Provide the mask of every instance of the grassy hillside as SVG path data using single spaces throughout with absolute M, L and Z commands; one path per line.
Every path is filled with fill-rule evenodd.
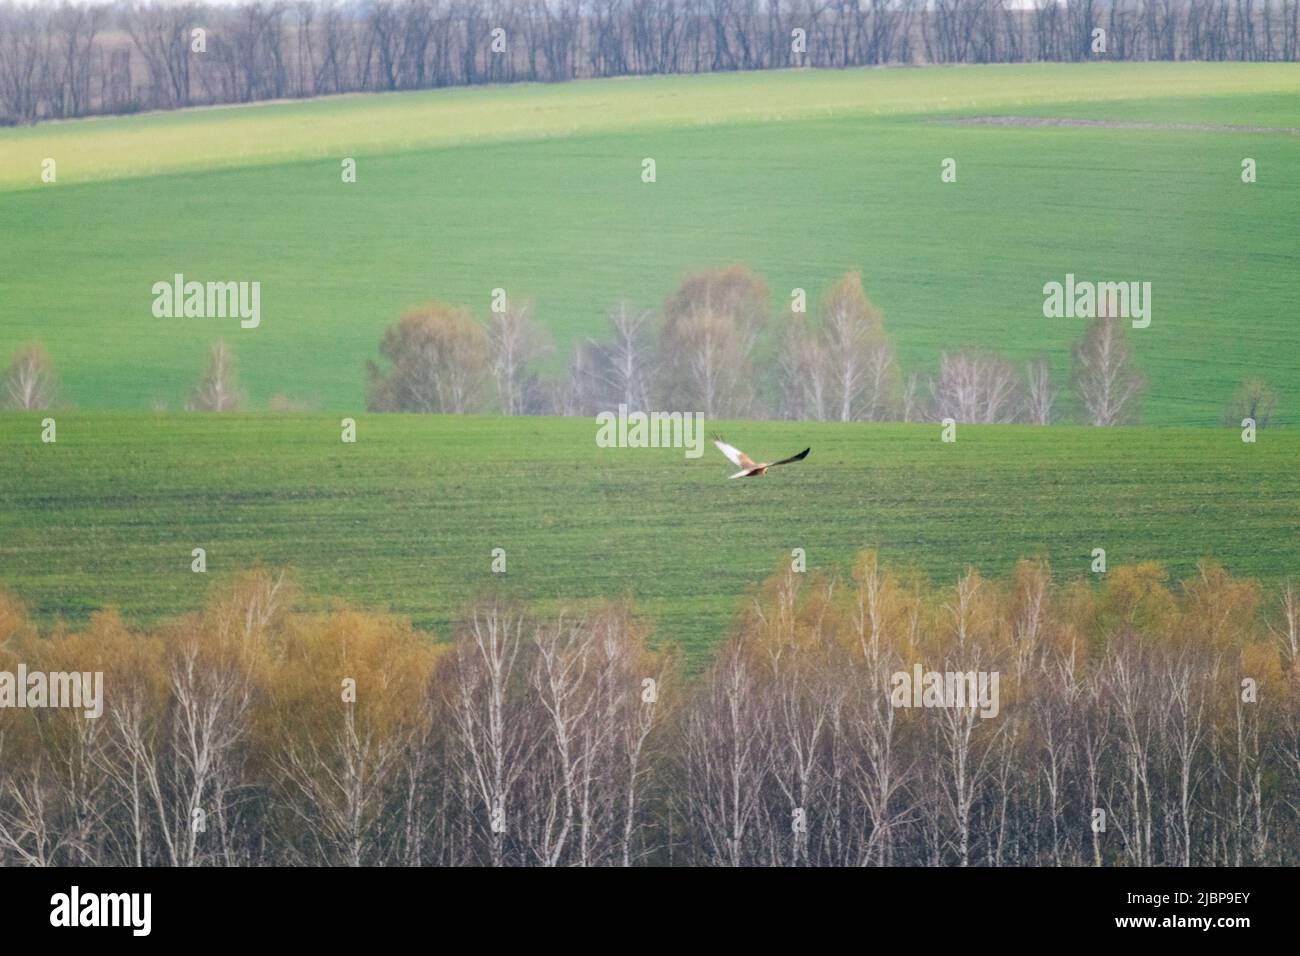
M 379 155 L 430 147 L 629 130 L 719 125 L 757 121 L 768 123 L 814 118 L 932 113 L 947 110 L 981 111 L 999 107 L 1025 112 L 1038 105 L 1073 101 L 1110 103 L 1169 97 L 1229 97 L 1231 102 L 1271 95 L 1278 100 L 1278 125 L 1293 125 L 1300 110 L 1291 95 L 1300 84 L 1293 68 L 1285 64 L 1111 63 L 878 69 L 773 71 L 579 81 L 558 85 L 526 84 L 328 98 L 142 114 L 0 131 L 0 189 L 39 189 L 39 161 L 50 155 L 65 159 L 60 182 L 68 183 L 349 155 Z
M 961 427 L 957 444 L 940 444 L 937 426 L 723 423 L 721 432 L 750 453 L 771 457 L 813 446 L 808 461 L 759 480 L 726 481 L 730 467 L 711 447 L 696 461 L 677 450 L 597 448 L 590 420 L 360 416 L 358 444 L 342 444 L 337 416 L 234 416 L 62 413 L 54 446 L 39 443 L 40 415 L 0 414 L 0 583 L 16 590 L 42 619 L 80 618 L 107 602 L 145 621 L 199 605 L 209 582 L 258 561 L 295 566 L 314 600 L 341 597 L 367 608 L 391 608 L 442 631 L 471 596 L 501 590 L 549 605 L 629 594 L 657 621 L 659 638 L 680 641 L 698 662 L 723 633 L 747 592 L 802 546 L 811 568 L 843 565 L 860 547 L 877 546 L 890 564 L 912 564 L 943 583 L 973 563 L 990 575 L 1006 571 L 1019 556 L 1047 556 L 1059 576 L 1087 575 L 1092 548 L 1105 547 L 1110 565 L 1157 559 L 1181 577 L 1204 555 L 1214 556 L 1233 572 L 1273 579 L 1300 571 L 1300 434 L 1267 433 L 1252 447 L 1231 430 Z M 192 547 L 207 549 L 208 577 L 189 571 Z M 490 572 L 491 550 L 507 550 L 505 578 Z
M 1043 319 L 1041 285 L 1064 276 L 1153 282 L 1153 322 L 1133 339 L 1151 387 L 1144 420 L 1159 424 L 1209 424 L 1239 381 L 1252 374 L 1285 386 L 1300 363 L 1294 316 L 1300 305 L 1300 152 L 1294 135 L 1197 130 L 949 125 L 946 118 L 994 114 L 1300 128 L 1300 72 L 1281 64 L 1101 64 L 697 76 L 402 94 L 87 121 L 0 132 L 0 210 L 6 245 L 0 261 L 0 354 L 39 336 L 56 359 L 69 399 L 81 408 L 179 407 L 217 334 L 231 342 L 256 405 L 279 392 L 335 411 L 357 410 L 363 398 L 362 364 L 401 309 L 436 296 L 485 310 L 494 286 L 531 300 L 556 341 L 551 368 L 561 367 L 575 338 L 600 332 L 606 308 L 621 298 L 652 309 L 687 270 L 742 261 L 768 277 L 777 309 L 797 285 L 814 294 L 845 269 L 861 269 L 909 368 L 931 372 L 942 349 L 977 345 L 1023 359 L 1046 350 L 1063 382 L 1079 321 Z M 192 278 L 261 281 L 262 327 L 245 332 L 229 321 L 155 319 L 150 313 L 152 283 L 180 271 Z M 58 159 L 58 184 L 39 184 L 39 163 L 46 155 Z M 945 156 L 958 159 L 958 183 L 941 184 L 938 165 Z M 642 184 L 639 162 L 648 155 L 658 162 L 658 182 Z M 358 157 L 358 183 L 340 181 L 342 156 Z M 1239 182 L 1242 156 L 1258 160 L 1259 182 Z

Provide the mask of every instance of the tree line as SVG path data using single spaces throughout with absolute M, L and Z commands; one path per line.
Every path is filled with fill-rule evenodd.
M 669 409 L 702 412 L 707 418 L 780 418 L 825 421 L 944 421 L 983 424 L 1020 422 L 1047 424 L 1064 419 L 1060 390 L 1053 385 L 1047 356 L 1038 356 L 1020 370 L 1008 359 L 986 350 L 944 351 L 933 374 L 903 373 L 879 310 L 868 300 L 859 273 L 846 273 L 822 293 L 818 308 L 809 314 L 801 289 L 777 321 L 772 320 L 769 290 L 761 278 L 745 267 L 733 266 L 688 275 L 657 312 L 620 303 L 609 311 L 606 336 L 579 340 L 563 375 L 546 380 L 538 370 L 552 348 L 528 305 L 513 306 L 508 300 L 482 324 L 465 308 L 436 303 L 409 312 L 385 332 L 379 348 L 384 362 L 368 361 L 368 406 L 372 411 L 592 415 L 624 405 L 633 410 Z M 1093 321 L 1073 347 L 1070 389 L 1076 419 L 1096 426 L 1137 422 L 1144 387 L 1120 318 L 1103 314 Z
M 846 575 L 777 572 L 751 597 L 707 671 L 690 677 L 626 602 L 542 616 L 489 597 L 471 604 L 449 642 L 433 642 L 402 619 L 347 609 L 308 613 L 286 574 L 255 569 L 212 591 L 203 610 L 148 628 L 131 627 L 109 610 L 80 627 L 36 628 L 16 598 L 0 591 L 0 670 L 103 671 L 103 715 L 93 720 L 69 709 L 0 709 L 0 865 L 1135 865 L 1294 865 L 1300 857 L 1300 594 L 1290 583 L 1269 590 L 1207 562 L 1175 587 L 1154 563 L 1112 570 L 1099 586 L 1055 579 L 1043 562 L 1023 561 L 1003 580 L 969 572 L 947 586 L 883 567 L 873 552 L 863 552 Z M 961 705 L 906 709 L 890 702 L 894 675 L 917 667 L 1000 673 L 1000 707 L 990 720 Z
M 1071 348 L 1068 393 L 1054 383 L 1047 355 L 1036 356 L 1020 367 L 997 353 L 979 349 L 943 351 L 933 373 L 903 372 L 881 313 L 866 296 L 859 273 L 846 273 L 825 290 L 811 313 L 800 289 L 785 313 L 773 320 L 769 290 L 761 278 L 741 265 L 687 275 L 658 311 L 637 309 L 625 301 L 608 310 L 605 336 L 578 340 L 561 375 L 542 373 L 554 347 L 530 305 L 500 297 L 484 323 L 466 307 L 434 302 L 408 312 L 382 334 L 378 360 L 365 362 L 367 409 L 380 412 L 591 416 L 626 405 L 630 411 L 698 411 L 711 418 L 837 421 L 925 421 L 981 424 L 1081 422 L 1101 427 L 1138 423 L 1146 381 L 1135 363 L 1124 321 L 1103 305 Z M 0 377 L 0 407 L 35 410 L 59 405 L 59 384 L 50 355 L 38 341 L 19 347 Z M 229 412 L 247 407 L 233 350 L 219 339 L 211 345 L 203 372 L 184 405 L 187 410 Z M 1280 396 L 1270 384 L 1249 378 L 1224 403 L 1221 422 L 1238 428 L 1247 417 L 1266 428 L 1276 415 Z M 279 393 L 269 400 L 271 411 L 308 411 L 311 403 Z
M 258 0 L 227 6 L 198 3 L 66 2 L 56 8 L 9 1 L 0 6 L 0 122 L 28 123 L 46 119 L 354 92 L 409 90 L 489 83 L 798 67 L 848 67 L 887 64 L 1124 60 L 1295 61 L 1300 47 L 1300 0 L 1088 0 L 1076 4 L 1037 0 L 1027 9 L 1006 0 L 855 0 L 851 2 L 728 0 L 381 0 L 370 2 Z M 1097 29 L 1105 30 L 1104 52 L 1097 51 Z

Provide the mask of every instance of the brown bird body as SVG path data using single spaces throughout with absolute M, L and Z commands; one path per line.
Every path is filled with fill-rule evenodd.
M 745 453 L 721 440 L 720 436 L 715 436 L 714 441 L 715 446 L 734 464 L 742 469 L 728 478 L 756 477 L 765 475 L 770 468 L 803 460 L 810 453 L 810 448 L 806 448 L 798 454 L 782 460 L 773 462 L 755 462 Z

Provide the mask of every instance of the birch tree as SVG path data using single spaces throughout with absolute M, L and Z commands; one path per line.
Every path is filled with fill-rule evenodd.
M 2 394 L 7 407 L 23 410 L 41 410 L 50 408 L 56 401 L 58 386 L 52 363 L 48 354 L 40 343 L 34 342 L 21 347 L 14 355 L 3 377 Z
M 206 370 L 203 377 L 195 389 L 187 406 L 190 410 L 216 412 L 238 411 L 243 403 L 245 397 L 239 388 L 233 354 L 223 340 L 218 340 L 210 347 Z
M 516 306 L 510 303 L 504 311 L 492 314 L 486 330 L 499 409 L 505 415 L 522 415 L 541 411 L 541 391 L 534 365 L 548 350 L 547 337 L 544 329 L 531 317 L 531 306 L 527 304 Z
M 1072 348 L 1072 385 L 1082 420 L 1095 426 L 1114 426 L 1137 421 L 1138 405 L 1144 385 L 1142 376 L 1135 369 L 1121 319 L 1111 316 L 1098 316 L 1090 324 L 1084 335 Z

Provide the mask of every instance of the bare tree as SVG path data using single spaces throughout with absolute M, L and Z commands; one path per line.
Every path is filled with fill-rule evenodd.
M 190 410 L 219 412 L 236 411 L 242 407 L 244 397 L 238 386 L 233 354 L 223 340 L 218 340 L 210 348 L 207 367 L 203 378 L 195 389 L 187 406 Z
M 836 4 L 807 0 L 784 5 L 722 0 L 697 5 L 679 0 L 640 0 L 589 5 L 576 0 L 386 0 L 359 9 L 338 0 L 243 0 L 232 4 L 137 2 L 112 6 L 90 0 L 48 9 L 5 0 L 0 6 L 0 122 L 22 122 L 99 113 L 353 91 L 418 89 L 489 82 L 560 81 L 576 78 L 807 66 L 836 68 L 891 63 L 1078 61 L 1089 57 L 1092 28 L 1106 28 L 1108 60 L 1296 60 L 1300 55 L 1300 25 L 1295 0 L 1118 0 L 1109 4 L 1037 2 L 1021 10 L 998 0 L 861 0 Z M 488 52 L 483 39 L 497 25 L 513 39 L 504 52 Z M 808 50 L 796 54 L 789 43 L 793 28 L 807 29 Z M 193 51 L 191 29 L 207 29 L 207 52 Z
M 782 416 L 795 420 L 826 420 L 830 414 L 832 372 L 822 340 L 810 329 L 804 315 L 789 314 L 784 321 L 784 330 L 776 358 L 778 379 L 781 387 Z
M 191 29 L 197 24 L 199 7 L 191 3 L 167 4 L 155 1 L 134 6 L 125 20 L 126 31 L 144 59 L 150 78 L 151 105 L 168 108 L 189 106 L 191 97 Z
M 900 401 L 900 407 L 901 417 L 904 422 L 911 422 L 925 420 L 927 416 L 924 399 L 922 398 L 920 386 L 920 376 L 915 372 L 910 372 L 905 380 Z
M 1288 661 L 1294 662 L 1300 655 L 1300 590 L 1289 577 L 1281 586 L 1277 604 L 1278 616 L 1275 622 L 1270 623 L 1270 630 L 1276 637 Z
M 532 319 L 530 305 L 525 304 L 518 306 L 510 305 L 501 312 L 492 314 L 487 330 L 493 377 L 495 382 L 499 406 L 502 413 L 508 415 L 532 414 L 541 411 L 542 397 L 540 385 L 533 365 L 549 348 L 547 335 L 544 329 Z
M 1109 647 L 1104 680 L 1109 706 L 1116 716 L 1118 745 L 1123 755 L 1127 773 L 1119 776 L 1117 783 L 1123 795 L 1122 813 L 1116 812 L 1112 816 L 1124 839 L 1126 855 L 1133 865 L 1149 865 L 1152 860 L 1154 831 L 1153 806 L 1155 799 L 1153 758 L 1156 730 L 1160 722 L 1159 705 L 1162 696 L 1156 693 L 1151 650 L 1138 642 L 1128 641 L 1122 645 Z
M 307 735 L 304 744 L 292 740 L 285 752 L 277 756 L 275 766 L 290 797 L 286 802 L 309 827 L 324 860 L 355 867 L 384 857 L 384 832 L 392 779 L 403 754 L 401 739 L 395 735 L 379 735 L 369 728 L 360 728 L 353 706 L 342 705 L 338 728 L 319 741 L 315 734 Z
M 96 39 L 108 18 L 109 10 L 106 6 L 66 4 L 53 11 L 51 24 L 55 32 L 52 51 L 58 50 L 58 58 L 50 71 L 48 96 L 52 114 L 59 117 L 85 115 L 92 107 L 92 73 L 96 65 Z
M 1026 368 L 1024 399 L 1024 420 L 1031 424 L 1042 425 L 1052 424 L 1053 407 L 1058 396 L 1051 386 L 1049 362 L 1044 355 L 1031 361 Z
M 709 417 L 746 417 L 756 408 L 757 392 L 753 356 L 759 334 L 765 324 L 769 305 L 767 289 L 760 279 L 747 269 L 737 266 L 689 276 L 666 301 L 660 350 L 665 369 L 666 403 L 687 411 L 700 411 Z
M 560 394 L 556 406 L 560 414 L 567 416 L 591 415 L 607 408 L 609 404 L 600 386 L 603 379 L 603 369 L 607 357 L 603 349 L 596 343 L 586 341 L 575 344 L 565 380 L 560 387 Z
M 464 806 L 472 812 L 466 820 L 468 842 L 486 847 L 486 858 L 494 867 L 507 863 L 508 848 L 519 828 L 522 808 L 516 805 L 517 788 L 524 776 L 531 755 L 538 745 L 537 725 L 516 683 L 525 679 L 519 660 L 524 644 L 522 616 L 510 609 L 496 604 L 475 610 L 458 643 L 454 666 L 452 711 L 456 735 L 451 759 L 464 787 Z
M 1017 413 L 1015 371 L 1008 361 L 994 354 L 975 352 L 945 353 L 941 354 L 939 378 L 931 382 L 932 414 L 935 419 L 951 418 L 959 423 L 980 424 L 1000 424 L 1014 421 Z
M 748 865 L 762 860 L 755 836 L 761 815 L 764 782 L 772 763 L 769 736 L 754 731 L 765 724 L 768 703 L 759 684 L 757 671 L 746 649 L 734 645 L 724 649 L 695 709 L 691 710 L 685 732 L 685 758 L 688 783 L 684 797 L 686 814 L 691 823 L 691 851 L 703 860 L 712 860 L 730 866 Z
M 58 387 L 51 360 L 41 343 L 33 342 L 19 348 L 12 359 L 3 379 L 3 396 L 8 407 L 25 410 L 39 410 L 51 407 L 56 400 Z
M 633 310 L 627 302 L 623 301 L 610 311 L 608 318 L 611 332 L 610 340 L 601 347 L 600 384 L 609 397 L 609 405 L 626 404 L 630 410 L 647 410 L 650 403 L 651 388 L 655 372 L 650 331 L 652 312 Z
M 1084 422 L 1098 426 L 1113 426 L 1135 421 L 1138 414 L 1138 404 L 1144 385 L 1143 378 L 1133 365 L 1131 351 L 1125 336 L 1122 320 L 1114 316 L 1099 316 L 1092 320 L 1083 336 L 1072 348 L 1072 386 Z
M 36 122 L 42 111 L 42 80 L 49 70 L 51 50 L 47 31 L 49 12 L 38 7 L 23 8 L 8 4 L 0 8 L 0 120 L 11 122 Z
M 847 273 L 824 295 L 821 305 L 823 351 L 829 372 L 829 383 L 832 389 L 831 406 L 838 421 L 877 420 L 888 417 L 894 404 L 898 386 L 898 374 L 892 347 L 884 333 L 880 313 L 868 300 L 863 289 L 860 273 Z
M 429 716 L 409 703 L 420 698 L 421 685 L 427 678 L 427 659 L 413 634 L 380 626 L 357 615 L 336 616 L 324 641 L 299 641 L 283 663 L 295 670 L 320 671 L 312 674 L 309 692 L 282 701 L 275 711 L 276 749 L 271 755 L 284 805 L 290 810 L 282 838 L 287 846 L 301 846 L 308 862 L 357 866 L 401 861 L 408 828 L 419 811 L 402 799 L 405 765 L 421 757 L 419 724 Z M 279 679 L 289 694 L 296 692 L 297 684 L 288 673 Z M 346 675 L 346 691 L 340 692 L 340 675 Z M 309 841 L 298 838 L 300 832 L 311 835 Z

